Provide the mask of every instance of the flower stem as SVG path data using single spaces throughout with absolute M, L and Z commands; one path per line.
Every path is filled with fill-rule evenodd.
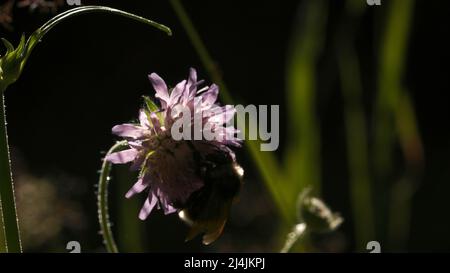
M 169 36 L 173 34 L 168 27 L 148 19 L 140 16 L 136 15 L 120 10 L 104 6 L 82 6 L 80 7 L 74 8 L 66 11 L 54 17 L 44 24 L 41 28 L 42 36 L 50 30 L 57 23 L 65 18 L 72 17 L 79 14 L 83 14 L 97 12 L 95 13 L 102 12 L 109 13 L 118 15 L 150 25 L 162 31 L 166 32 Z
M 7 253 L 7 250 L 6 241 L 4 227 L 3 218 L 3 214 L 1 206 L 1 199 L 0 201 L 0 253 Z
M 111 163 L 105 160 L 103 160 L 102 168 L 101 168 L 99 181 L 97 199 L 98 203 L 98 214 L 101 231 L 107 251 L 111 253 L 118 253 L 118 249 L 113 236 L 111 228 L 111 224 L 109 220 L 108 199 L 108 186 L 110 178 L 109 175 L 111 168 Z M 106 155 L 110 154 L 125 147 L 127 141 L 121 141 L 112 146 Z
M 14 194 L 14 187 L 12 178 L 10 158 L 6 125 L 5 107 L 3 90 L 0 90 L 0 164 L 0 199 L 3 217 L 5 247 L 6 252 L 22 252 L 22 249 L 18 224 L 16 213 L 16 208 Z

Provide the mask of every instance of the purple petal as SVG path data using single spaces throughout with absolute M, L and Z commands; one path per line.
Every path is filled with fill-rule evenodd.
M 133 163 L 131 164 L 130 169 L 132 171 L 137 171 L 141 169 L 142 167 L 143 162 L 144 164 L 145 158 L 146 156 L 141 153 L 135 157 L 135 158 Z
M 145 128 L 149 128 L 150 126 L 149 121 L 147 117 L 147 115 L 144 110 L 141 109 L 139 113 L 139 117 L 140 125 Z
M 211 110 L 214 114 L 210 117 L 209 121 L 212 122 L 218 123 L 220 124 L 227 123 L 233 118 L 236 111 L 234 107 L 229 105 L 227 105 L 222 107 L 211 109 Z
M 155 206 L 157 202 L 157 198 L 151 193 L 147 198 L 143 206 L 140 211 L 139 215 L 139 219 L 144 220 L 146 219 L 151 212 Z
M 129 147 L 134 149 L 139 150 L 143 148 L 142 141 L 140 140 L 129 140 L 127 144 L 128 144 Z
M 188 83 L 187 84 L 189 88 L 193 87 L 195 86 L 196 88 L 197 78 L 197 73 L 195 69 L 194 68 L 190 68 L 189 73 Z
M 149 76 L 149 80 L 150 80 L 156 92 L 156 97 L 160 98 L 161 103 L 164 109 L 166 107 L 169 100 L 169 96 L 167 86 L 164 81 L 160 76 L 155 73 L 151 73 Z
M 154 129 L 156 133 L 160 133 L 161 131 L 161 126 L 158 116 L 157 117 L 156 113 L 152 112 L 150 115 L 150 118 L 152 122 L 153 126 Z
M 188 80 L 183 91 L 182 97 L 182 101 L 184 104 L 188 102 L 190 98 L 194 97 L 196 92 L 196 85 L 195 85 L 197 81 L 197 74 L 195 69 L 191 68 L 190 68 Z M 191 87 L 195 87 L 195 88 L 191 88 Z
M 170 102 L 168 106 L 168 108 L 169 108 L 178 103 L 181 96 L 182 95 L 186 85 L 186 80 L 184 80 L 180 82 L 172 89 L 170 96 Z
M 112 128 L 112 133 L 119 136 L 124 137 L 132 138 L 134 139 L 139 138 L 145 135 L 145 130 L 142 128 L 138 126 L 131 124 L 120 124 L 122 125 L 117 125 Z
M 167 215 L 173 213 L 177 211 L 177 209 L 172 206 L 168 204 L 166 205 L 165 205 L 163 209 L 164 209 L 164 214 Z
M 142 176 L 132 187 L 126 194 L 125 197 L 128 198 L 129 198 L 135 195 L 136 194 L 140 193 L 148 187 L 148 184 L 146 183 L 144 183 Z
M 159 190 L 158 188 L 157 193 L 159 197 L 160 203 L 164 212 L 165 216 L 166 215 L 173 213 L 177 211 L 178 210 L 171 205 L 170 205 L 167 199 L 167 196 L 166 196 L 162 193 L 160 189 Z
M 203 104 L 206 105 L 212 105 L 216 101 L 218 96 L 219 90 L 218 86 L 214 84 L 212 84 L 208 91 L 207 91 L 203 94 L 202 95 Z
M 110 162 L 114 164 L 121 164 L 133 161 L 138 153 L 138 151 L 134 149 L 130 149 L 126 150 L 110 154 L 105 157 L 105 160 Z
M 172 124 L 173 124 L 173 120 L 171 114 L 172 116 L 172 109 L 170 107 L 166 110 L 165 114 L 164 123 L 165 128 L 171 128 Z

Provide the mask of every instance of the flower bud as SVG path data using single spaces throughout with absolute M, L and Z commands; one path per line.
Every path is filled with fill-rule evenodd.
M 7 88 L 6 87 L 15 82 L 19 77 L 22 71 L 25 61 L 26 57 L 25 42 L 25 37 L 26 36 L 22 35 L 20 42 L 16 50 L 11 43 L 5 39 L 1 39 L 6 48 L 6 53 L 2 56 L 0 56 L 0 90 L 3 91 Z

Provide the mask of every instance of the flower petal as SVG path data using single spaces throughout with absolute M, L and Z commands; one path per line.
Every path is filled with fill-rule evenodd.
M 177 209 L 175 208 L 170 204 L 169 203 L 167 194 L 162 192 L 162 190 L 158 188 L 156 193 L 159 197 L 159 201 L 160 201 L 158 205 L 161 205 L 165 215 L 167 215 L 173 213 L 177 211 Z
M 168 204 L 163 207 L 164 211 L 165 216 L 166 215 L 171 214 L 177 211 L 177 209 L 172 206 Z
M 153 209 L 157 203 L 157 199 L 151 192 L 145 201 L 145 202 L 143 206 L 140 211 L 139 215 L 139 219 L 144 220 L 146 219 Z
M 229 105 L 224 106 L 220 107 L 210 109 L 209 114 L 212 114 L 209 119 L 209 122 L 220 124 L 228 123 L 234 116 L 236 112 L 236 110 L 233 106 Z
M 130 124 L 120 124 L 122 125 L 117 125 L 112 128 L 112 133 L 119 136 L 127 138 L 132 138 L 134 139 L 142 137 L 145 135 L 145 130 L 141 127 L 136 125 Z
M 189 89 L 190 92 L 193 89 L 190 87 L 196 87 L 197 79 L 197 73 L 195 69 L 194 68 L 190 68 L 189 72 L 189 76 L 187 85 Z
M 148 187 L 148 184 L 143 182 L 145 181 L 143 179 L 142 177 L 138 179 L 138 180 L 126 194 L 125 197 L 128 198 L 129 198 L 135 195 L 136 194 L 140 193 Z
M 152 112 L 150 115 L 150 118 L 152 122 L 153 126 L 153 128 L 157 134 L 160 133 L 161 133 L 162 129 L 161 131 L 161 126 L 160 121 L 156 113 Z
M 166 107 L 168 102 L 169 102 L 169 97 L 168 90 L 167 86 L 164 81 L 160 76 L 155 73 L 151 73 L 149 76 L 149 80 L 150 80 L 156 92 L 156 97 L 160 98 L 161 104 L 164 108 Z
M 139 113 L 139 117 L 140 125 L 145 128 L 149 128 L 150 126 L 150 125 L 147 115 L 143 109 L 141 109 Z
M 216 101 L 218 96 L 219 90 L 218 86 L 216 84 L 212 84 L 208 91 L 205 92 L 202 96 L 203 105 L 206 106 L 213 105 L 215 101 Z
M 110 162 L 114 164 L 121 164 L 133 161 L 138 153 L 138 151 L 134 149 L 130 149 L 126 150 L 110 154 L 105 157 L 105 160 Z
M 184 80 L 180 82 L 172 89 L 170 96 L 170 101 L 168 107 L 169 109 L 178 103 L 179 103 L 180 98 L 183 93 L 183 91 L 185 88 L 186 84 L 186 80 Z
M 182 101 L 184 105 L 185 104 L 191 99 L 195 96 L 197 87 L 196 85 L 197 79 L 197 74 L 195 69 L 190 67 L 188 80 L 183 91 L 182 97 Z
M 135 158 L 133 163 L 131 164 L 130 169 L 132 171 L 137 171 L 141 169 L 146 157 L 144 153 L 140 152 L 139 152 L 137 156 Z M 130 147 L 132 147 L 131 144 Z

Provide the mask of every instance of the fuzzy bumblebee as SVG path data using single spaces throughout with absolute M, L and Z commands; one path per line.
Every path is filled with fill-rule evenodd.
M 199 175 L 201 176 L 204 182 L 204 186 L 199 190 L 191 194 L 183 208 L 179 213 L 180 218 L 190 225 L 191 228 L 187 236 L 186 240 L 190 240 L 199 234 L 204 232 L 203 241 L 204 244 L 209 244 L 215 241 L 221 234 L 227 220 L 231 205 L 239 193 L 242 184 L 242 180 L 244 172 L 241 166 L 234 161 L 227 153 L 220 152 L 209 155 L 200 161 Z

